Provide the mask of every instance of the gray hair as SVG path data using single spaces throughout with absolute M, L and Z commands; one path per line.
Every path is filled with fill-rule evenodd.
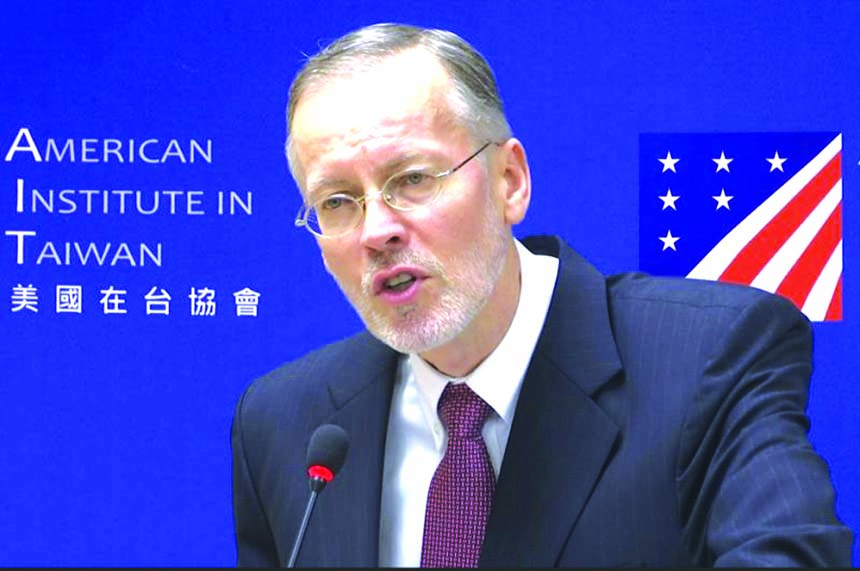
M 291 172 L 296 180 L 296 159 L 292 150 L 290 137 L 295 111 L 299 101 L 306 92 L 329 77 L 364 69 L 402 51 L 416 47 L 423 48 L 436 57 L 451 77 L 455 90 L 449 97 L 449 103 L 456 119 L 467 129 L 475 140 L 501 142 L 511 136 L 511 129 L 505 116 L 493 71 L 482 55 L 461 37 L 449 31 L 423 28 L 402 24 L 382 23 L 361 28 L 338 38 L 308 60 L 291 83 L 287 111 L 287 133 L 286 152 Z

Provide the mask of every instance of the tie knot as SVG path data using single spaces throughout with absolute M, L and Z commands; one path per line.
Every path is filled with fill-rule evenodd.
M 464 383 L 449 383 L 445 388 L 439 400 L 438 409 L 440 418 L 447 431 L 449 437 L 472 438 L 480 438 L 483 425 L 492 409 L 489 405 L 475 393 Z

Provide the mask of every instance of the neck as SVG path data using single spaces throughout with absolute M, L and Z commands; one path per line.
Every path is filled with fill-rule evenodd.
M 483 362 L 501 342 L 511 325 L 518 305 L 521 288 L 520 263 L 515 244 L 512 240 L 506 254 L 505 266 L 491 297 L 465 330 L 456 338 L 445 344 L 434 348 L 420 354 L 422 358 L 440 372 L 451 377 L 463 377 L 469 374 Z

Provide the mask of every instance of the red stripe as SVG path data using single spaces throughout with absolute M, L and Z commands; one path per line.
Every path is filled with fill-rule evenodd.
M 745 284 L 749 284 L 827 193 L 841 177 L 841 153 L 840 151 L 761 231 L 750 240 L 721 275 L 718 280 Z
M 775 292 L 791 299 L 800 309 L 804 305 L 814 284 L 842 237 L 842 225 L 841 206 L 840 202 L 782 282 Z
M 842 321 L 842 278 L 841 274 L 837 283 L 830 306 L 829 306 L 825 317 L 825 321 Z

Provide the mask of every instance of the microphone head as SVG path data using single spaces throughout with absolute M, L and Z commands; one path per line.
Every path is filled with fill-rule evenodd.
M 313 480 L 322 480 L 327 483 L 338 473 L 344 464 L 349 446 L 347 433 L 339 426 L 331 424 L 325 424 L 318 427 L 311 436 L 307 451 L 307 464 L 309 477 Z

